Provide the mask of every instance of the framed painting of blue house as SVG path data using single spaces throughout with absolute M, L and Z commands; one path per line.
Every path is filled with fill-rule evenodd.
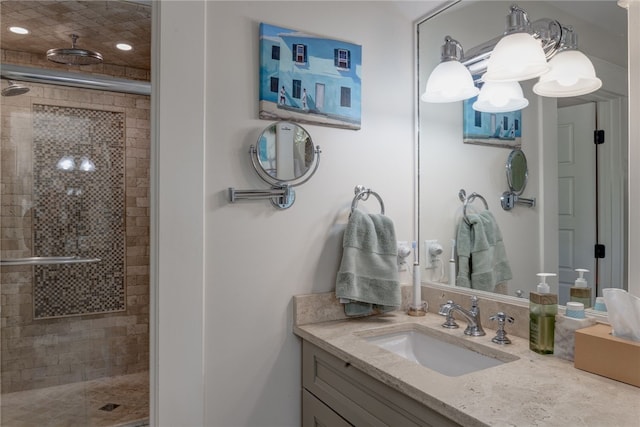
M 463 143 L 484 145 L 508 148 L 512 149 L 521 147 L 522 119 L 520 110 L 511 112 L 499 113 L 488 113 L 476 111 L 471 107 L 478 97 L 474 97 L 463 102 Z
M 324 38 L 294 30 L 261 23 L 259 32 L 260 66 L 259 115 L 260 119 L 281 120 L 330 126 L 356 130 L 361 128 L 361 46 L 346 42 Z

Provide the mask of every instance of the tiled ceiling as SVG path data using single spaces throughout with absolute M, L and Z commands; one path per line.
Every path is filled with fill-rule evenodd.
M 138 68 L 146 70 L 150 70 L 151 30 L 151 6 L 144 2 L 111 0 L 107 1 L 95 1 L 56 0 L 50 1 L 2 0 L 0 4 L 0 47 L 7 50 L 22 51 L 45 56 L 47 50 L 53 48 L 71 48 L 71 34 L 77 34 L 79 38 L 76 43 L 76 48 L 98 51 L 103 55 L 104 63 Z M 31 32 L 27 35 L 17 35 L 7 29 L 11 26 L 18 26 L 26 28 Z M 133 50 L 125 52 L 119 50 L 114 46 L 121 41 L 133 45 Z

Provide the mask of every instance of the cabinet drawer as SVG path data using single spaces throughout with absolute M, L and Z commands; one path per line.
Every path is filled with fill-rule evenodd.
M 303 340 L 303 387 L 331 408 L 350 423 L 356 426 L 392 426 L 396 427 L 433 426 L 455 426 L 459 425 L 435 411 L 408 397 L 366 374 L 347 363 L 308 342 Z
M 331 409 L 306 390 L 303 389 L 302 398 L 302 427 L 352 427 L 352 425 L 347 422 Z

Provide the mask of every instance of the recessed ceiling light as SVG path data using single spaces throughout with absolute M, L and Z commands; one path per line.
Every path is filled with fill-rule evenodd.
M 132 50 L 132 46 L 126 43 L 119 43 L 115 46 L 119 49 L 124 51 L 128 51 Z
M 22 35 L 29 34 L 29 30 L 25 28 L 16 26 L 11 26 L 8 30 L 16 34 L 20 34 Z

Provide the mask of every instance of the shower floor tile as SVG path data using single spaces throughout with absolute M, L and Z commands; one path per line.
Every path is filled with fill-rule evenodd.
M 134 374 L 125 375 L 32 390 L 2 394 L 0 398 L 0 425 L 10 427 L 76 427 L 80 426 L 111 427 L 136 427 L 148 425 L 149 392 L 149 372 L 143 372 Z M 105 407 L 112 410 L 100 410 Z

